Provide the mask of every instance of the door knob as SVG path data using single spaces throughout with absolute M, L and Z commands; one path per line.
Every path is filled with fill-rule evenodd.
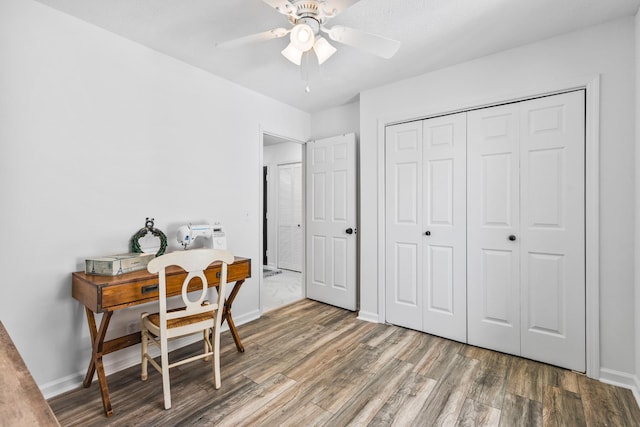
M 345 230 L 346 233 L 350 235 L 353 234 L 354 231 L 353 228 L 349 228 Z
M 431 234 L 431 232 L 430 231 L 426 231 L 424 234 L 427 236 L 430 236 Z
M 508 240 L 513 241 L 517 240 L 516 239 L 516 236 L 514 235 L 509 235 Z

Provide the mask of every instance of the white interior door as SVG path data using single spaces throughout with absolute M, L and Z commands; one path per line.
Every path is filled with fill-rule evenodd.
M 423 189 L 422 266 L 422 281 L 424 306 L 422 331 L 463 342 L 467 341 L 466 263 L 466 112 L 429 119 L 423 121 Z
M 278 267 L 299 272 L 302 271 L 302 249 L 303 245 L 302 216 L 302 177 L 301 172 L 302 168 L 300 163 L 278 165 L 277 221 L 278 225 L 278 250 L 277 255 L 278 263 Z
M 357 253 L 356 192 L 356 156 L 355 133 L 308 142 L 306 150 L 306 204 L 307 226 L 306 297 L 350 310 L 356 310 L 356 281 L 357 277 L 356 264 Z
M 584 173 L 585 109 L 583 90 L 521 103 L 521 203 L 522 210 L 520 235 L 522 307 L 521 327 L 522 335 L 522 356 L 582 372 L 586 370 L 585 347 L 585 207 Z
M 468 230 L 467 253 L 468 343 L 516 355 L 520 355 L 520 248 L 517 239 L 519 228 L 519 104 L 502 106 L 477 110 L 468 113 L 468 132 L 467 151 L 468 175 L 467 186 Z

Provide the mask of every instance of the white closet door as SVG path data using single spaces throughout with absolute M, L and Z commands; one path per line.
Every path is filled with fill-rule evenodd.
M 522 307 L 522 356 L 583 372 L 586 368 L 585 355 L 585 314 L 584 163 L 584 115 L 585 107 L 583 90 L 521 103 L 521 197 L 522 221 L 520 234 Z
M 302 189 L 301 184 L 302 180 L 300 163 L 278 165 L 278 207 L 277 211 L 278 229 L 278 267 L 295 271 L 302 271 L 302 244 L 303 240 L 302 223 Z
M 422 172 L 422 122 L 412 122 L 386 127 L 386 214 L 386 253 L 386 286 L 385 290 L 386 320 L 393 324 L 418 330 L 422 330 L 423 281 L 421 264 L 423 259 L 422 248 L 424 231 L 422 225 L 422 196 L 423 191 Z
M 466 308 L 466 113 L 423 120 L 423 148 L 422 197 L 423 209 L 422 244 L 423 331 L 458 341 L 467 342 Z
M 468 116 L 468 332 L 469 343 L 580 371 L 585 371 L 585 298 L 584 179 L 584 91 L 579 91 L 470 112 Z
M 468 340 L 470 344 L 518 355 L 520 351 L 520 260 L 518 236 L 519 224 L 519 110 L 518 103 L 472 111 L 468 113 L 467 170 L 467 225 L 468 241 L 467 256 Z

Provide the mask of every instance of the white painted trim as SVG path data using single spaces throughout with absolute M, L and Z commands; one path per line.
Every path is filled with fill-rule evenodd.
M 43 384 L 39 387 L 45 399 L 48 399 L 68 391 L 81 387 L 87 369 L 83 367 L 83 370 L 47 383 Z M 106 374 L 109 375 L 140 364 L 140 348 L 137 343 L 136 345 L 120 351 L 117 358 L 108 358 L 103 361 Z M 201 336 L 194 334 L 194 335 L 181 338 L 169 342 L 169 352 L 202 340 Z M 236 325 L 241 325 L 260 318 L 260 311 L 258 310 L 239 316 L 234 319 Z M 157 357 L 160 355 L 159 348 L 151 347 L 150 352 L 156 352 Z M 221 329 L 221 332 L 229 330 L 229 326 L 225 323 Z M 97 374 L 94 374 L 94 381 L 97 381 Z M 93 387 L 97 387 L 96 383 Z
M 585 282 L 586 348 L 586 374 L 591 378 L 600 378 L 600 331 L 599 284 L 600 248 L 599 237 L 600 221 L 599 212 L 600 190 L 600 175 L 599 171 L 600 153 L 599 127 L 600 107 L 600 77 L 597 76 L 586 83 L 585 152 L 585 253 L 586 260 Z
M 386 240 L 385 223 L 386 225 L 385 204 L 386 196 L 385 187 L 386 189 L 385 180 L 386 173 L 385 162 L 386 158 L 385 153 L 385 128 L 389 123 L 387 120 L 377 120 L 378 136 L 378 163 L 377 167 L 378 187 L 378 246 L 377 250 L 378 260 L 378 323 L 385 323 L 386 319 L 385 296 L 386 289 L 385 285 L 386 269 L 385 256 Z
M 601 367 L 600 372 L 601 375 L 600 380 L 601 382 L 624 388 L 631 390 L 636 400 L 640 404 L 640 379 L 635 375 Z
M 600 355 L 599 266 L 600 262 L 599 231 L 600 226 L 599 207 L 600 181 L 599 169 L 600 153 L 599 127 L 600 107 L 600 75 L 589 74 L 550 82 L 543 82 L 509 95 L 504 95 L 491 99 L 480 99 L 460 105 L 443 106 L 420 111 L 398 113 L 382 116 L 377 119 L 378 183 L 378 323 L 385 323 L 385 258 L 384 254 L 385 242 L 385 187 L 384 183 L 385 145 L 385 127 L 388 125 L 476 109 L 508 102 L 512 102 L 579 89 L 586 89 L 585 170 L 585 225 L 588 232 L 585 232 L 586 281 L 585 285 L 586 307 L 586 373 L 588 377 L 599 379 L 601 374 Z M 376 316 L 373 312 L 367 316 Z
M 373 323 L 380 323 L 379 321 L 379 317 L 378 313 L 369 312 L 363 311 L 359 311 L 357 319 L 360 320 Z
M 262 218 L 259 222 L 259 230 L 257 238 L 259 250 L 258 255 L 260 258 L 258 264 L 258 303 L 259 317 L 263 314 L 264 310 L 263 306 L 264 302 L 262 297 L 263 281 L 263 264 L 262 259 L 264 252 L 263 238 L 264 232 L 263 221 Z M 262 124 L 259 124 L 258 129 L 258 145 L 257 149 L 258 153 L 258 162 L 257 169 L 263 172 L 264 162 L 264 134 L 268 133 L 264 128 Z M 264 208 L 264 178 L 263 173 L 259 173 L 258 192 L 258 212 L 263 216 Z M 268 173 L 270 174 L 272 170 L 268 169 Z M 272 178 L 269 175 L 268 178 Z
M 307 271 L 306 267 L 307 247 L 308 230 L 307 217 L 307 184 L 306 180 L 307 158 L 307 148 L 310 141 L 302 142 L 301 154 L 302 172 L 302 182 L 301 182 L 303 194 L 302 195 L 302 221 L 304 233 L 303 234 L 303 243 L 302 279 L 302 298 L 305 299 L 307 294 Z

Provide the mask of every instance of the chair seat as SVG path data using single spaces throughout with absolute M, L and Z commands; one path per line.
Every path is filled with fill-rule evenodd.
M 180 327 L 199 322 L 209 320 L 214 321 L 214 312 L 209 311 L 204 313 L 194 315 L 175 319 L 169 319 L 167 322 L 167 327 L 168 329 Z M 145 318 L 157 328 L 160 328 L 160 318 L 159 313 L 152 313 Z M 166 312 L 171 312 L 184 311 L 183 307 L 176 309 L 169 310 Z

